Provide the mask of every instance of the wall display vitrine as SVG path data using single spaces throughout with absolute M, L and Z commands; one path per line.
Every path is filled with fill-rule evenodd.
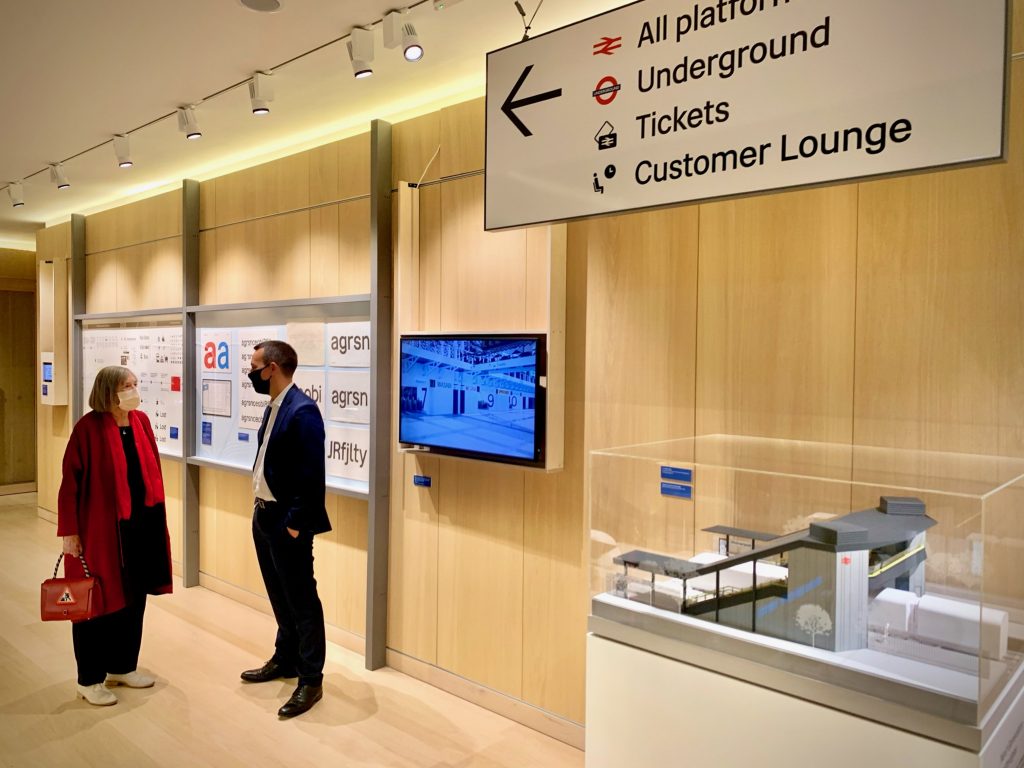
M 365 494 L 369 479 L 370 323 L 366 321 L 331 322 L 304 320 L 273 325 L 200 328 L 196 335 L 197 406 L 196 456 L 208 462 L 251 471 L 257 452 L 257 434 L 270 398 L 256 393 L 248 377 L 255 345 L 273 338 L 289 342 L 298 352 L 299 365 L 293 377 L 294 384 L 317 403 L 325 422 L 325 453 L 328 488 Z
M 888 724 L 915 732 L 923 716 L 931 719 L 927 736 L 975 749 L 1022 687 L 1024 675 L 1024 588 L 1020 560 L 1024 550 L 1024 460 L 717 435 L 591 453 L 590 491 L 592 631 L 621 642 L 671 641 L 683 647 L 712 648 L 739 666 L 715 670 L 863 716 L 885 719 Z
M 84 410 L 88 410 L 88 399 L 97 373 L 105 366 L 117 365 L 129 368 L 137 377 L 142 409 L 150 418 L 160 454 L 179 457 L 183 456 L 183 362 L 182 358 L 183 334 L 180 322 L 173 325 L 161 320 L 159 324 L 130 327 L 111 326 L 82 328 L 82 401 Z

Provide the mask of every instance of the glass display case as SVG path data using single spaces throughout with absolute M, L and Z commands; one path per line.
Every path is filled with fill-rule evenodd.
M 1024 459 L 717 435 L 591 452 L 589 472 L 592 633 L 691 662 L 742 679 L 975 750 L 1022 687 L 1024 650 Z

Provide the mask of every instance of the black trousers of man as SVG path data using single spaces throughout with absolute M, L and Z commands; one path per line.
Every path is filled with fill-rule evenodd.
M 284 512 L 277 503 L 257 501 L 254 507 L 253 535 L 258 561 L 278 627 L 273 660 L 282 667 L 296 670 L 300 685 L 322 685 L 326 649 L 325 628 L 322 604 L 318 596 L 313 570 L 313 534 L 302 531 L 294 538 L 289 534 L 283 522 Z

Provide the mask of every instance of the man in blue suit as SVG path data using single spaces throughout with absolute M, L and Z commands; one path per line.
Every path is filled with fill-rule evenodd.
M 332 530 L 325 508 L 325 431 L 322 417 L 316 403 L 291 382 L 298 362 L 295 350 L 283 341 L 268 341 L 255 345 L 249 377 L 257 393 L 271 396 L 258 435 L 258 451 L 253 470 L 254 507 L 253 535 L 260 568 L 278 626 L 274 656 L 260 668 L 242 672 L 242 680 L 253 683 L 298 676 L 298 686 L 277 714 L 286 719 L 306 712 L 321 699 L 326 646 L 324 618 L 313 572 L 313 535 Z

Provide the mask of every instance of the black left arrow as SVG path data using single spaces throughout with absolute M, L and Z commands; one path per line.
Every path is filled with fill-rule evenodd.
M 502 104 L 501 110 L 525 137 L 533 134 L 514 112 L 518 108 L 560 97 L 563 89 L 557 89 L 516 100 L 516 96 L 534 66 L 529 64 L 524 69 L 518 80 Z

